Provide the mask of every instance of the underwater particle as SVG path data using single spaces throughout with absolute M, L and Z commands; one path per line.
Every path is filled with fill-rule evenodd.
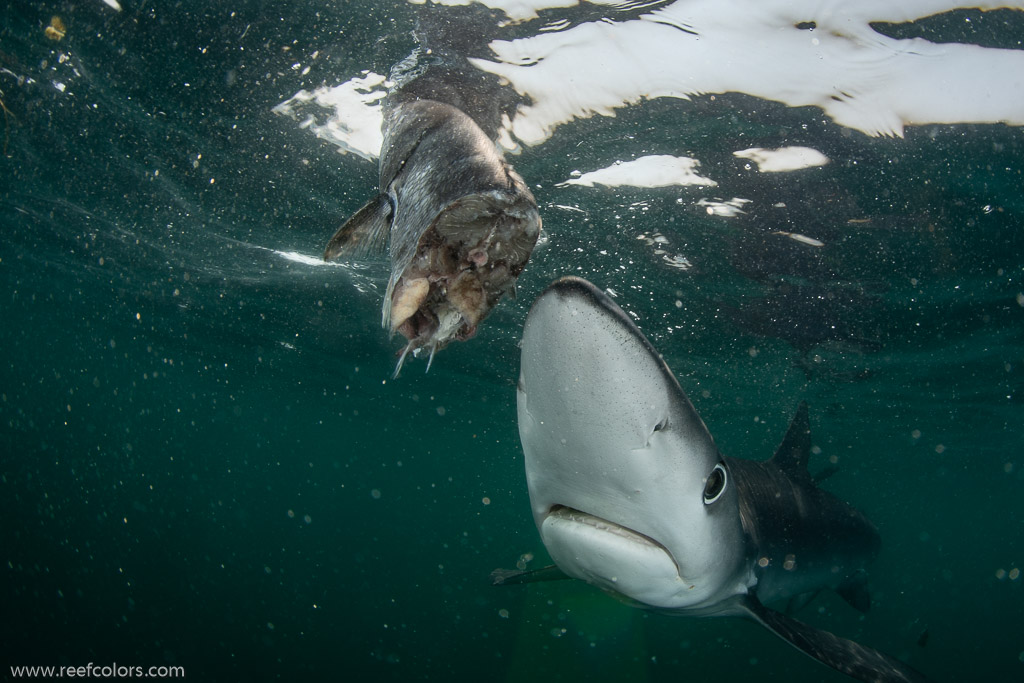
M 1008 576 L 1011 580 L 1017 580 L 1020 575 L 1020 569 L 1015 567 L 1009 571 Z
M 303 519 L 306 525 L 311 524 L 312 520 L 311 516 L 309 514 L 305 514 L 303 518 Z
M 501 618 L 508 619 L 509 617 L 509 612 L 507 609 L 503 608 L 499 609 L 498 613 Z
M 942 454 L 945 450 L 945 446 L 942 444 L 937 444 L 935 448 L 935 452 L 938 454 Z
M 444 406 L 438 406 L 436 410 L 437 414 L 442 417 L 446 414 L 446 410 Z
M 995 573 L 996 578 L 1001 581 L 1006 578 L 1007 573 L 1005 569 L 998 568 Z
M 49 25 L 45 27 L 44 32 L 45 36 L 51 40 L 57 42 L 63 39 L 66 34 L 66 27 L 65 25 L 59 16 L 53 16 Z
M 375 488 L 371 490 L 371 497 L 375 499 L 376 500 L 381 498 L 381 492 L 380 490 Z
M 293 510 L 289 509 L 287 512 L 287 516 L 290 518 L 294 518 L 295 516 L 295 514 Z
M 482 501 L 483 505 L 488 505 L 492 502 L 491 501 L 489 497 L 486 496 L 482 498 Z
M 534 557 L 533 553 L 528 552 L 520 555 L 519 559 L 517 560 L 516 565 L 517 569 L 522 570 L 526 569 L 528 563 L 532 561 Z

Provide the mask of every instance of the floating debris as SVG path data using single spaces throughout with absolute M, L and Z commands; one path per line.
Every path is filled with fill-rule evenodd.
M 695 204 L 700 207 L 703 207 L 708 215 L 725 217 L 730 218 L 747 213 L 741 208 L 750 203 L 752 200 L 744 198 L 735 198 L 725 201 L 702 198 Z
M 798 233 L 783 231 L 775 231 L 774 234 L 786 236 L 798 242 L 816 247 L 824 247 L 825 243 L 817 239 Z
M 62 20 L 59 16 L 52 16 L 50 23 L 44 30 L 46 37 L 53 41 L 57 42 L 63 39 L 66 34 L 66 27 Z

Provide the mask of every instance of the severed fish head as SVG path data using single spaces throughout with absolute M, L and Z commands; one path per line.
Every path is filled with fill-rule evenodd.
M 399 361 L 396 375 L 408 353 L 428 349 L 431 356 L 453 340 L 462 341 L 474 336 L 480 323 L 506 293 L 514 294 L 515 282 L 527 262 L 539 236 L 541 221 L 533 197 L 520 180 L 517 188 L 491 190 L 461 197 L 447 206 L 422 235 L 407 266 L 399 272 L 393 272 L 384 304 L 383 321 L 385 327 L 404 336 L 408 341 Z
M 427 349 L 431 355 L 454 340 L 468 340 L 504 294 L 514 292 L 515 281 L 524 268 L 540 235 L 541 221 L 533 194 L 477 123 L 458 108 L 431 100 L 414 100 L 393 105 L 386 112 L 380 168 L 380 192 L 341 227 L 328 244 L 323 258 L 357 257 L 388 247 L 392 271 L 382 309 L 383 327 L 408 339 L 395 370 L 396 376 L 407 356 Z

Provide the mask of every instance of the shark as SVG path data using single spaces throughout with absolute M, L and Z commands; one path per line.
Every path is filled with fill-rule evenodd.
M 808 404 L 801 402 L 777 452 L 765 462 L 724 456 L 665 361 L 626 313 L 606 294 L 586 280 L 569 276 L 550 285 L 533 304 L 524 325 L 517 395 L 518 420 L 533 518 L 554 565 L 535 570 L 494 570 L 493 583 L 519 583 L 566 578 L 581 579 L 632 605 L 671 614 L 698 617 L 742 617 L 756 622 L 811 657 L 858 681 L 921 682 L 929 679 L 908 664 L 879 651 L 812 626 L 765 604 L 787 602 L 794 608 L 823 589 L 832 589 L 862 612 L 870 606 L 865 567 L 880 553 L 880 534 L 863 513 L 820 487 L 807 468 L 811 447 Z

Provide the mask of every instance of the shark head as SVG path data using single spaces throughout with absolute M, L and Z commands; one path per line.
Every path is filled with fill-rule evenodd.
M 609 297 L 584 280 L 566 277 L 550 286 L 533 305 L 525 325 L 518 395 L 519 424 L 533 515 L 545 546 L 561 571 L 629 599 L 658 609 L 713 612 L 724 608 L 729 597 L 746 592 L 748 578 L 737 488 L 713 439 L 664 361 L 635 325 Z

